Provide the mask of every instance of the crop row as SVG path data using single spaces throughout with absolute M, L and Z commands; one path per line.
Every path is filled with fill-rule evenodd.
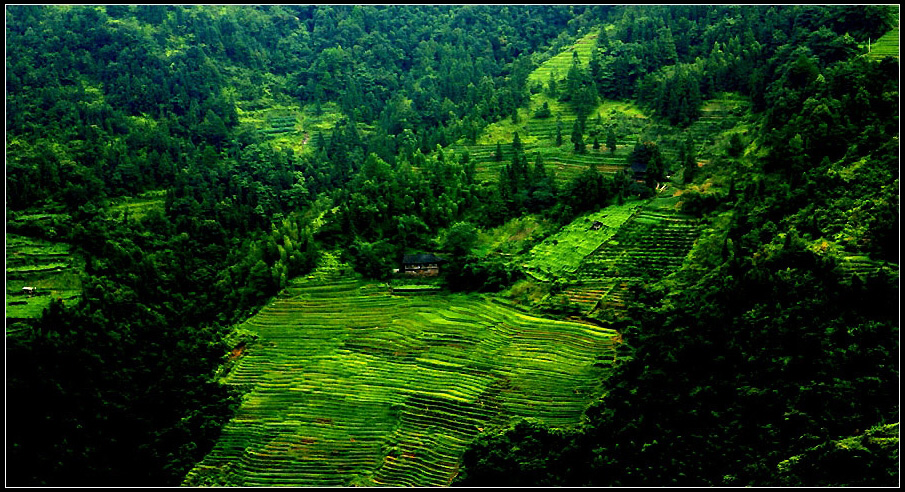
M 555 425 L 575 425 L 588 402 L 594 397 L 602 369 L 592 365 L 595 357 L 610 350 L 612 332 L 595 326 L 536 318 L 474 296 L 447 296 L 415 297 L 391 295 L 373 285 L 346 282 L 335 286 L 314 282 L 295 282 L 292 296 L 277 299 L 244 325 L 258 334 L 258 342 L 227 376 L 227 382 L 252 388 L 232 422 L 226 426 L 214 450 L 187 476 L 185 484 L 222 483 L 251 486 L 290 485 L 449 485 L 466 446 L 482 429 L 505 424 L 514 416 L 535 416 Z
M 579 54 L 579 59 L 582 65 L 585 67 L 590 59 L 591 50 L 594 46 L 594 41 L 597 35 L 597 31 L 593 31 L 577 41 L 571 48 L 563 51 L 546 61 L 529 75 L 529 82 L 539 82 L 546 85 L 548 83 L 551 71 L 555 71 L 557 80 L 564 79 L 572 62 L 572 52 L 576 50 Z
M 680 268 L 699 234 L 699 228 L 692 219 L 673 213 L 649 209 L 645 207 L 599 248 L 587 256 L 572 276 L 573 283 L 562 292 L 571 302 L 579 306 L 587 316 L 599 309 L 606 312 L 621 311 L 625 306 L 629 286 L 643 276 L 663 277 Z
M 897 26 L 889 31 L 874 42 L 870 47 L 869 57 L 874 58 L 880 58 L 886 56 L 893 56 L 898 57 L 900 48 L 899 41 L 899 26 Z
M 643 211 L 634 220 L 613 236 L 612 240 L 588 257 L 575 274 L 579 279 L 590 280 L 608 277 L 632 277 L 646 275 L 663 276 L 679 268 L 696 240 L 699 231 L 696 225 L 685 219 L 667 216 L 648 211 Z
M 574 271 L 584 258 L 596 250 L 613 236 L 638 210 L 644 203 L 640 201 L 634 200 L 621 205 L 614 205 L 578 218 L 555 234 L 547 238 L 531 250 L 530 258 L 524 265 L 525 271 L 543 280 L 549 280 L 553 277 L 562 276 Z M 595 222 L 600 225 L 595 227 Z

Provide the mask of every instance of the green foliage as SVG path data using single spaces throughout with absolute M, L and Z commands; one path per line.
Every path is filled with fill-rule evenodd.
M 571 436 L 569 432 L 550 428 L 535 421 L 522 418 L 513 423 L 507 429 L 491 433 L 485 433 L 478 436 L 463 457 L 464 472 L 457 476 L 454 485 L 469 487 L 546 487 L 559 485 L 559 470 L 550 466 L 560 462 Z
M 82 297 L 47 302 L 42 316 L 16 324 L 8 341 L 10 417 L 9 466 L 12 485 L 68 486 L 174 485 L 208 451 L 233 410 L 238 394 L 213 382 L 226 352 L 226 326 L 250 314 L 314 267 L 322 249 L 339 249 L 360 274 L 385 280 L 403 252 L 442 245 L 459 254 L 445 278 L 453 289 L 495 291 L 516 282 L 521 258 L 476 254 L 474 225 L 491 227 L 531 212 L 562 223 L 630 195 L 631 177 L 617 170 L 637 162 L 647 170 L 647 187 L 657 187 L 669 169 L 682 169 L 686 184 L 714 168 L 725 175 L 683 195 L 685 209 L 708 221 L 713 211 L 727 212 L 693 256 L 702 261 L 661 284 L 637 285 L 632 293 L 642 301 L 618 324 L 627 342 L 623 364 L 582 432 L 557 434 L 531 422 L 481 442 L 493 459 L 470 458 L 462 477 L 484 480 L 482 465 L 522 484 L 689 485 L 812 485 L 829 476 L 837 484 L 889 484 L 887 459 L 872 450 L 838 451 L 854 432 L 893 419 L 897 371 L 894 318 L 898 254 L 898 59 L 886 49 L 897 34 L 897 6 L 318 6 L 7 6 L 7 224 L 10 233 L 64 243 L 86 263 L 80 280 L 71 271 L 64 282 Z M 725 91 L 750 98 L 755 115 L 723 145 L 709 146 L 710 99 Z M 14 243 L 7 278 L 55 271 L 68 260 L 35 257 L 23 262 Z M 680 142 L 641 118 L 637 106 L 693 135 Z M 567 289 L 550 297 L 565 315 L 579 312 Z M 617 152 L 617 136 L 639 142 L 627 160 Z M 506 252 L 519 253 L 541 237 L 514 239 Z M 873 56 L 862 56 L 866 41 L 888 33 Z M 572 152 L 561 150 L 564 124 L 572 122 Z M 224 467 L 211 483 L 236 483 L 234 471 Z M 609 156 L 586 151 L 586 137 L 597 151 L 605 130 Z M 461 138 L 474 145 L 468 155 L 447 147 Z M 369 484 L 369 474 L 351 473 L 346 483 Z M 513 153 L 504 160 L 501 144 L 512 136 Z M 861 476 L 844 475 L 842 463 L 853 463 Z M 406 459 L 400 440 L 392 459 Z M 251 462 L 273 450 L 241 456 Z M 531 445 L 493 451 L 523 440 Z
M 444 243 L 444 249 L 456 256 L 466 256 L 470 254 L 478 239 L 478 231 L 473 224 L 466 222 L 459 222 L 452 225 L 447 232 Z
M 735 87 L 752 91 L 755 109 L 770 109 L 758 117 L 757 152 L 742 154 L 738 140 L 730 147 L 745 171 L 730 179 L 728 194 L 731 211 L 720 216 L 720 230 L 700 245 L 711 250 L 705 262 L 669 279 L 635 286 L 627 315 L 616 322 L 632 355 L 605 383 L 606 395 L 586 412 L 589 424 L 563 446 L 540 454 L 546 470 L 557 470 L 557 476 L 537 477 L 538 483 L 577 486 L 809 486 L 897 484 L 898 474 L 885 437 L 874 441 L 859 430 L 898 421 L 897 274 L 880 266 L 888 248 L 866 240 L 845 217 L 871 202 L 885 210 L 890 183 L 898 183 L 892 168 L 896 116 L 880 100 L 897 101 L 893 62 L 853 58 L 842 32 L 829 33 L 820 26 L 859 25 L 852 15 L 834 19 L 842 8 L 732 8 L 739 36 L 750 40 L 734 46 L 728 25 L 714 29 L 703 45 L 682 40 L 687 29 L 672 31 L 679 65 L 660 74 L 682 80 L 681 63 L 697 63 L 687 55 L 702 57 L 700 92 Z M 505 449 L 478 444 L 461 474 L 465 477 L 484 476 L 490 469 L 500 485 L 516 484 L 540 453 L 521 442 L 535 442 L 512 431 L 493 439 Z M 615 30 L 620 39 L 610 41 L 611 60 L 600 59 L 602 75 L 613 65 L 634 63 L 624 52 L 652 47 L 661 13 L 640 7 L 627 10 Z M 884 238 L 895 229 L 894 223 L 874 214 L 871 237 Z M 669 9 L 671 17 L 686 26 L 700 25 L 704 14 Z M 829 232 L 847 245 L 850 262 L 835 255 Z M 653 148 L 636 147 L 636 157 L 650 166 Z M 657 66 L 654 53 L 642 61 Z M 843 118 L 860 121 L 846 129 Z M 696 207 L 692 191 L 685 206 Z M 601 89 L 618 93 L 614 84 Z M 690 257 L 705 260 L 703 251 Z M 765 158 L 755 163 L 752 153 Z
M 552 114 L 547 101 L 544 101 L 542 107 L 535 111 L 534 116 L 536 118 L 542 119 L 549 118 Z
M 511 285 L 520 279 L 520 271 L 512 263 L 494 255 L 482 257 L 469 256 L 454 258 L 444 266 L 443 273 L 447 286 L 450 290 L 459 291 L 497 292 Z
M 862 434 L 821 444 L 779 463 L 778 468 L 781 482 L 787 486 L 798 486 L 806 484 L 811 486 L 830 487 L 848 486 L 865 487 L 895 487 L 898 483 L 898 463 L 899 423 L 871 427 Z

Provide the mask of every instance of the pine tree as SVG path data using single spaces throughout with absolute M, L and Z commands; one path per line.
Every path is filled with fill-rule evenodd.
M 522 144 L 520 140 L 519 133 L 516 131 L 514 134 L 512 145 L 513 150 L 516 155 L 522 154 L 523 150 Z
M 573 128 L 571 136 L 571 141 L 574 146 L 574 151 L 577 153 L 582 154 L 586 152 L 583 136 L 578 120 L 573 124 Z
M 605 26 L 601 26 L 598 33 L 595 44 L 596 49 L 601 50 L 605 50 L 610 48 L 610 42 L 606 30 Z
M 607 146 L 611 153 L 615 151 L 617 146 L 617 142 L 615 134 L 613 129 L 609 128 L 607 132 L 606 141 Z
M 550 71 L 550 75 L 547 87 L 547 94 L 550 98 L 554 98 L 554 99 L 558 97 L 558 88 L 556 78 L 555 70 Z
M 683 167 L 683 179 L 685 184 L 692 182 L 694 178 L 694 175 L 697 169 L 696 160 L 694 153 L 694 143 L 690 135 L 686 139 L 680 150 L 679 160 Z

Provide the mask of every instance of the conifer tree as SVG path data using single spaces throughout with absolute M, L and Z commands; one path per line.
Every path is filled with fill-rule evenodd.
M 697 167 L 696 164 L 696 159 L 694 153 L 694 144 L 690 134 L 686 139 L 680 150 L 679 159 L 680 162 L 683 167 L 683 179 L 685 184 L 692 182 Z
M 520 134 L 516 131 L 514 134 L 512 145 L 513 150 L 516 155 L 522 154 L 523 150 L 522 144 L 519 135 Z
M 573 143 L 575 152 L 581 154 L 585 153 L 585 143 L 583 139 L 583 135 L 578 120 L 573 124 L 573 128 L 571 136 L 571 142 Z
M 550 75 L 547 87 L 547 95 L 551 98 L 558 98 L 558 88 L 556 78 L 555 70 L 550 71 Z
M 598 35 L 596 39 L 595 44 L 596 49 L 601 50 L 607 50 L 610 46 L 610 42 L 606 30 L 605 26 L 601 26 L 599 30 Z
M 617 142 L 615 134 L 613 129 L 609 128 L 607 132 L 606 141 L 607 146 L 611 153 L 615 151 L 617 146 Z

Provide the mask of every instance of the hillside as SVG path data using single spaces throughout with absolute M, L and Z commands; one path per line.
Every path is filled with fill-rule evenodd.
M 890 436 L 898 430 L 899 121 L 898 6 L 870 5 L 8 5 L 6 12 L 7 485 L 103 487 L 202 485 L 584 486 L 754 486 L 896 485 Z M 407 258 L 433 261 L 415 277 L 404 272 Z
M 349 265 L 322 266 L 307 279 L 299 279 L 260 312 L 237 328 L 253 338 L 224 379 L 225 383 L 247 388 L 249 392 L 212 452 L 188 474 L 184 485 L 289 486 L 445 486 L 454 478 L 465 446 L 483 429 L 507 424 L 512 418 L 529 417 L 557 427 L 576 427 L 585 406 L 598 394 L 597 381 L 608 372 L 608 364 L 596 363 L 612 353 L 614 332 L 591 324 L 556 321 L 523 314 L 483 296 L 440 294 L 413 296 L 389 292 L 385 285 L 369 283 L 337 273 Z

